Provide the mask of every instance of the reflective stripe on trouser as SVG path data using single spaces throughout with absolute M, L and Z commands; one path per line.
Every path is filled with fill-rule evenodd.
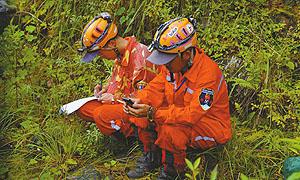
M 134 135 L 134 131 L 131 125 L 132 124 L 125 120 L 128 119 L 128 115 L 123 111 L 123 105 L 121 104 L 103 104 L 100 102 L 96 100 L 87 103 L 78 110 L 77 112 L 81 118 L 91 121 L 95 122 L 97 126 L 101 133 L 108 136 L 115 132 L 119 130 L 127 137 L 133 135 Z

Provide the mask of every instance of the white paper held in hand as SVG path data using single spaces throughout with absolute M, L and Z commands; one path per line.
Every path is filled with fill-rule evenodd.
M 66 114 L 68 115 L 74 112 L 80 108 L 82 106 L 88 102 L 92 100 L 96 100 L 98 98 L 94 96 L 92 97 L 90 97 L 79 99 L 64 105 L 60 108 L 59 113 L 62 114 Z

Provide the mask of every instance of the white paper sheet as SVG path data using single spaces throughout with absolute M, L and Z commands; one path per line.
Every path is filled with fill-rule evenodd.
M 80 108 L 82 106 L 88 102 L 92 100 L 96 100 L 97 99 L 94 95 L 93 97 L 90 97 L 79 99 L 64 105 L 61 107 L 59 112 L 62 114 L 66 114 L 68 115 L 74 112 Z

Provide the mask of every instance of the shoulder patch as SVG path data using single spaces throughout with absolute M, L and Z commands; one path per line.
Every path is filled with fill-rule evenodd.
M 203 109 L 204 110 L 206 111 L 207 110 L 210 108 L 213 101 L 213 99 L 214 91 L 211 89 L 204 88 L 200 91 L 202 92 L 200 93 L 198 98 L 199 100 L 200 105 Z

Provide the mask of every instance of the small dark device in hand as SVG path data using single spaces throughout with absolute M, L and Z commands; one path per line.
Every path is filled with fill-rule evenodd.
M 122 99 L 126 104 L 127 105 L 131 107 L 132 107 L 132 106 L 134 103 L 131 99 L 123 97 Z

